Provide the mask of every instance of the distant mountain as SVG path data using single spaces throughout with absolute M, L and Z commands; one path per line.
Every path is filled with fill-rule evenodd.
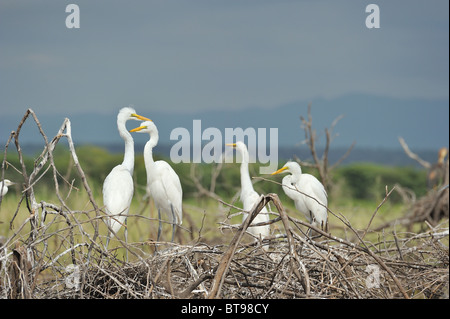
M 449 145 L 449 100 L 425 100 L 421 99 L 405 100 L 356 94 L 330 100 L 316 99 L 312 101 L 312 110 L 313 126 L 316 130 L 318 139 L 318 147 L 323 147 L 325 142 L 324 130 L 340 115 L 344 116 L 337 124 L 334 129 L 335 136 L 332 143 L 332 150 L 347 149 L 355 140 L 356 146 L 350 157 L 356 157 L 359 152 L 372 155 L 365 158 L 379 157 L 379 150 L 401 151 L 398 137 L 403 136 L 413 151 L 427 151 L 434 155 L 440 147 Z M 300 144 L 305 136 L 301 125 L 300 116 L 306 117 L 308 101 L 298 101 L 271 109 L 253 108 L 238 110 L 216 110 L 197 112 L 170 113 L 164 110 L 153 110 L 147 106 L 136 106 L 137 112 L 152 119 L 157 125 L 160 132 L 160 147 L 169 148 L 178 141 L 170 141 L 170 134 L 176 128 L 185 128 L 193 139 L 193 120 L 201 120 L 201 132 L 210 127 L 218 128 L 224 140 L 225 128 L 233 128 L 252 129 L 265 128 L 268 137 L 270 128 L 277 128 L 279 149 L 296 149 L 302 152 L 308 148 Z M 87 144 L 105 145 L 106 144 L 122 144 L 116 128 L 116 114 L 84 113 L 62 114 L 56 110 L 51 114 L 37 114 L 44 130 L 49 139 L 55 135 L 66 116 L 70 118 L 72 125 L 72 134 L 76 145 Z M 11 131 L 16 129 L 23 115 L 15 116 L 0 116 L 0 147 L 3 148 Z M 42 143 L 42 137 L 30 117 L 19 136 L 22 143 Z M 135 138 L 136 144 L 143 144 L 149 138 L 145 134 L 136 134 Z M 130 129 L 140 123 L 131 121 L 127 123 Z

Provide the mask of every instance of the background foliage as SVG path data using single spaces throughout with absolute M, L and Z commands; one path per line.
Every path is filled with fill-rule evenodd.
M 403 166 L 390 166 L 363 162 L 343 165 L 333 170 L 331 187 L 329 194 L 331 200 L 340 198 L 364 200 L 379 200 L 385 196 L 384 190 L 386 185 L 390 188 L 397 184 L 412 191 L 419 197 L 426 194 L 426 171 L 415 167 Z M 86 145 L 77 148 L 77 155 L 90 184 L 95 196 L 101 196 L 101 190 L 104 179 L 114 166 L 122 162 L 124 154 L 118 153 L 111 153 L 101 147 Z M 239 164 L 224 164 L 224 165 L 216 180 L 215 193 L 224 198 L 230 198 L 240 190 L 240 179 Z M 65 147 L 58 145 L 54 153 L 54 160 L 60 174 L 59 178 L 63 179 L 77 187 L 81 187 L 81 182 L 75 170 L 69 153 Z M 185 197 L 192 197 L 198 191 L 191 177 L 191 163 L 172 164 L 169 159 L 156 155 L 155 160 L 163 159 L 169 161 L 180 177 Z M 142 154 L 136 154 L 134 174 L 137 192 L 144 193 L 146 182 L 146 173 Z M 204 188 L 209 189 L 211 185 L 211 175 L 215 164 L 197 164 L 195 168 L 195 174 Z M 20 168 L 18 158 L 13 152 L 9 152 L 7 160 L 9 164 L 4 177 L 19 183 L 22 176 L 11 167 Z M 278 185 L 255 179 L 255 189 L 261 193 L 277 193 L 281 197 L 285 196 Z M 259 176 L 259 164 L 250 164 L 250 173 L 252 177 L 261 177 L 281 182 L 281 178 L 277 178 L 269 176 Z M 40 185 L 53 185 L 52 177 L 49 173 L 42 177 Z M 26 167 L 31 171 L 35 164 L 33 157 L 29 156 L 25 158 Z M 313 169 L 303 167 L 303 171 L 317 176 L 317 172 Z M 400 200 L 399 195 L 394 194 L 391 198 L 394 202 Z M 281 160 L 279 166 L 283 165 L 285 161 Z

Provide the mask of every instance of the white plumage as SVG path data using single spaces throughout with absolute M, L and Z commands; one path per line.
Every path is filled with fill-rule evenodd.
M 8 187 L 13 185 L 16 183 L 9 181 L 11 180 L 5 179 L 2 181 L 0 181 L 0 185 L 1 191 L 0 190 L 1 196 L 5 196 L 8 192 Z
M 172 237 L 173 242 L 176 225 L 182 225 L 182 189 L 180 179 L 171 166 L 167 162 L 160 160 L 155 162 L 153 159 L 152 149 L 157 145 L 159 138 L 157 127 L 152 121 L 141 122 L 141 126 L 130 131 L 130 132 L 149 133 L 150 137 L 149 141 L 145 144 L 144 151 L 144 159 L 147 175 L 147 192 L 153 199 L 159 215 L 163 211 L 171 224 L 173 224 Z M 158 241 L 159 239 L 162 225 L 160 220 L 158 232 Z
M 241 154 L 242 160 L 240 168 L 241 182 L 241 188 L 240 199 L 243 205 L 243 210 L 248 212 L 252 210 L 257 201 L 260 199 L 260 195 L 254 190 L 252 182 L 249 173 L 248 165 L 249 163 L 249 156 L 248 151 L 246 146 L 243 142 L 239 141 L 234 144 L 226 144 L 229 146 L 233 147 Z M 270 225 L 262 225 L 264 226 L 249 227 L 248 231 L 255 236 L 258 237 L 264 238 L 270 235 Z M 267 209 L 264 207 L 251 223 L 255 224 L 269 221 L 269 217 Z M 248 214 L 244 212 L 243 217 L 243 221 L 247 218 Z
M 287 162 L 283 167 L 272 174 L 273 175 L 286 171 L 292 174 L 284 177 L 282 181 L 282 187 L 287 196 L 291 198 L 294 201 L 296 209 L 304 214 L 310 224 L 325 230 L 327 229 L 327 218 L 328 214 L 327 209 L 328 202 L 327 198 L 327 194 L 324 187 L 313 175 L 307 174 L 303 174 L 300 165 L 296 162 Z
M 105 179 L 103 186 L 103 200 L 105 207 L 106 213 L 111 216 L 108 222 L 113 232 L 117 233 L 126 220 L 127 215 L 130 207 L 133 195 L 134 189 L 132 176 L 134 168 L 134 142 L 132 137 L 125 127 L 128 120 L 149 120 L 146 118 L 136 114 L 136 111 L 130 107 L 124 107 L 119 112 L 117 119 L 117 125 L 119 133 L 125 143 L 125 149 L 123 162 L 112 169 L 112 170 Z M 108 245 L 111 234 L 109 231 L 107 239 L 107 245 Z
M 109 220 L 109 224 L 115 234 L 119 231 L 123 224 L 129 211 L 134 191 L 132 175 L 128 168 L 121 164 L 115 166 L 105 179 L 103 187 L 103 200 L 107 214 L 113 217 Z

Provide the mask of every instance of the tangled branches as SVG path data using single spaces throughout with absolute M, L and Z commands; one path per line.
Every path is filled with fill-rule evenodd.
M 422 159 L 410 150 L 408 145 L 402 137 L 399 137 L 399 141 L 406 154 L 428 170 L 428 184 L 429 188 L 428 193 L 424 197 L 417 201 L 412 201 L 412 213 L 405 217 L 404 223 L 409 223 L 409 225 L 419 222 L 426 222 L 432 225 L 436 225 L 443 218 L 449 218 L 449 159 L 445 160 L 447 153 L 447 148 L 440 148 L 438 162 L 433 165 L 430 163 Z
M 356 230 L 342 215 L 329 211 L 356 240 L 338 237 L 288 215 L 276 194 L 263 195 L 243 223 L 238 225 L 225 225 L 233 234 L 232 240 L 213 245 L 199 239 L 188 245 L 163 243 L 167 248 L 154 253 L 150 248 L 156 243 L 150 241 L 126 243 L 117 238 L 117 245 L 108 250 L 103 246 L 100 228 L 104 214 L 96 202 L 76 155 L 71 138 L 70 121 L 66 119 L 57 135 L 49 143 L 41 129 L 45 142 L 45 148 L 29 176 L 23 160 L 19 170 L 24 176 L 24 190 L 13 219 L 19 214 L 27 213 L 28 217 L 6 238 L 0 247 L 0 297 L 5 298 L 151 298 L 158 299 L 181 298 L 263 298 L 267 299 L 306 298 L 448 298 L 449 273 L 448 268 L 448 222 L 431 226 L 428 231 L 420 233 L 399 232 L 391 228 L 384 228 L 374 232 L 369 225 L 362 231 Z M 57 142 L 64 137 L 68 140 L 70 153 L 87 195 L 87 203 L 84 210 L 72 210 L 60 188 L 61 175 L 53 160 L 52 152 Z M 248 241 L 248 228 L 255 216 L 270 202 L 277 208 L 271 212 L 272 219 L 268 222 L 278 230 L 272 237 Z M 34 188 L 43 174 L 48 171 L 52 172 L 58 204 L 37 200 Z M 309 227 L 322 236 L 314 239 L 305 236 Z M 14 138 L 20 156 L 19 128 L 16 133 L 12 133 L 10 141 Z M 31 114 L 40 129 L 40 123 L 30 109 L 20 124 Z M 120 251 L 130 252 L 131 260 L 124 260 Z M 388 197 L 389 193 L 373 214 L 372 219 Z M 2 168 L 8 163 L 5 155 Z M 145 218 L 142 216 L 130 216 L 130 218 Z M 22 207 L 26 202 L 26 212 Z
M 377 242 L 363 241 L 358 244 L 331 235 L 286 215 L 275 193 L 262 197 L 245 222 L 240 226 L 229 244 L 212 246 L 200 242 L 193 245 L 176 245 L 152 255 L 143 253 L 139 247 L 149 243 L 134 244 L 125 248 L 135 252 L 139 258 L 133 262 L 120 261 L 113 253 L 95 248 L 89 257 L 85 245 L 80 243 L 68 249 L 78 252 L 71 268 L 64 265 L 61 260 L 64 253 L 40 263 L 40 270 L 25 262 L 12 263 L 22 277 L 19 289 L 12 293 L 13 278 L 5 271 L 2 278 L 2 291 L 12 297 L 54 298 L 265 298 L 269 299 L 296 298 L 448 298 L 448 247 L 441 242 L 448 237 L 448 228 L 436 227 L 425 233 L 417 234 L 410 233 L 385 235 Z M 273 201 L 279 212 L 270 223 L 283 223 L 286 232 L 277 236 L 248 244 L 240 241 L 252 219 L 269 201 Z M 319 241 L 303 237 L 303 227 L 310 227 L 323 235 Z M 13 250 L 14 257 L 17 253 L 27 261 L 20 248 Z M 36 285 L 36 276 L 41 276 L 40 283 Z M 261 245 L 271 245 L 267 252 Z

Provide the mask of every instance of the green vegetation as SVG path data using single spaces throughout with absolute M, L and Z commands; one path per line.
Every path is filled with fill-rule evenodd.
M 181 273 L 188 272 L 187 261 L 192 265 L 205 264 L 204 274 L 209 274 L 231 242 L 242 219 L 237 208 L 242 206 L 237 196 L 240 189 L 240 175 L 239 164 L 172 164 L 182 183 L 184 195 L 183 206 L 183 225 L 177 231 L 174 250 L 166 249 L 172 244 L 160 243 L 162 255 L 154 254 L 158 222 L 153 203 L 145 195 L 146 173 L 142 154 L 136 154 L 134 177 L 135 193 L 127 220 L 128 244 L 124 242 L 124 227 L 112 238 L 109 247 L 105 248 L 107 228 L 102 219 L 102 182 L 113 167 L 123 160 L 122 153 L 112 154 L 102 148 L 87 146 L 77 148 L 77 155 L 100 211 L 94 210 L 69 151 L 61 146 L 52 153 L 56 171 L 47 163 L 34 180 L 33 188 L 39 208 L 37 221 L 46 220 L 36 227 L 32 227 L 26 201 L 22 196 L 22 166 L 14 152 L 9 152 L 5 162 L 5 177 L 18 183 L 3 199 L 0 206 L 0 244 L 8 248 L 4 252 L 26 261 L 25 249 L 31 249 L 39 266 L 33 268 L 38 289 L 20 290 L 13 280 L 3 280 L 23 271 L 9 265 L 0 271 L 3 292 L 12 298 L 23 293 L 23 297 L 62 296 L 75 290 L 67 289 L 68 267 L 91 261 L 85 269 L 84 297 L 106 296 L 115 298 L 124 291 L 114 288 L 118 281 L 120 287 L 146 287 L 142 297 L 161 291 L 157 277 L 166 278 L 172 275 L 171 283 L 178 285 Z M 368 163 L 357 163 L 339 167 L 331 172 L 329 190 L 329 232 L 337 241 L 327 236 L 318 242 L 319 254 L 311 254 L 311 248 L 300 243 L 301 233 L 307 227 L 297 222 L 290 223 L 295 229 L 294 247 L 303 247 L 302 259 L 308 270 L 313 294 L 322 297 L 325 285 L 329 296 L 335 299 L 337 292 L 348 298 L 347 292 L 357 289 L 334 289 L 344 277 L 344 286 L 361 287 L 358 298 L 387 291 L 386 289 L 365 289 L 364 282 L 368 276 L 367 267 L 374 263 L 371 256 L 379 256 L 378 260 L 390 262 L 389 267 L 403 267 L 394 271 L 402 281 L 405 292 L 421 298 L 441 294 L 441 288 L 449 279 L 441 274 L 448 273 L 448 239 L 443 237 L 441 242 L 420 233 L 427 227 L 425 223 L 417 223 L 410 229 L 398 223 L 391 227 L 384 227 L 388 223 L 403 217 L 411 210 L 411 204 L 406 202 L 394 191 L 384 203 L 386 188 L 391 191 L 395 184 L 408 189 L 418 197 L 426 193 L 426 172 L 414 168 L 381 166 Z M 287 254 L 286 229 L 283 222 L 279 221 L 271 225 L 270 252 L 262 254 L 260 249 L 248 244 L 254 242 L 250 236 L 243 236 L 230 267 L 239 267 L 231 271 L 233 278 L 250 273 L 255 280 L 288 280 L 282 285 L 283 291 L 292 291 L 292 295 L 279 294 L 282 298 L 296 296 L 304 287 L 287 272 L 282 276 L 277 276 L 283 271 L 289 271 Z M 259 166 L 254 164 L 249 166 L 255 189 L 260 193 L 277 193 L 289 217 L 306 220 L 280 188 L 281 176 L 259 176 Z M 383 272 L 383 285 L 391 287 L 384 298 L 401 295 L 390 290 L 398 284 L 391 281 L 391 276 Z M 29 175 L 41 160 L 36 156 L 23 159 Z M 261 285 L 261 293 L 252 287 L 251 296 L 267 296 L 267 290 L 276 287 L 272 283 Z M 169 241 L 171 234 L 171 225 L 163 224 L 162 242 Z M 317 174 L 314 170 L 304 167 L 305 173 Z M 337 252 L 348 259 L 332 258 Z M 336 277 L 331 269 L 342 269 Z M 275 203 L 271 201 L 270 208 L 276 213 Z M 144 284 L 135 278 L 150 280 Z M 169 260 L 164 251 L 175 257 Z M 240 278 L 239 282 L 246 283 L 248 278 Z M 89 292 L 90 287 L 95 287 L 95 293 Z M 410 230 L 420 230 L 416 236 Z M 213 191 L 214 198 L 205 194 Z M 57 179 L 58 193 L 53 178 Z M 348 244 L 338 245 L 343 239 Z M 382 231 L 373 231 L 382 225 Z M 414 278 L 411 274 L 412 270 L 417 271 Z M 232 296 L 228 287 L 227 297 Z M 410 245 L 421 245 L 411 249 Z M 422 279 L 426 273 L 430 278 Z
M 363 228 L 376 207 L 384 198 L 386 185 L 389 190 L 396 184 L 409 189 L 419 197 L 426 193 L 426 172 L 410 167 L 398 167 L 382 166 L 369 163 L 357 163 L 339 167 L 332 172 L 332 183 L 329 192 L 330 210 L 343 214 Z M 210 222 L 211 235 L 221 235 L 212 229 L 217 229 L 217 223 L 223 221 L 227 214 L 237 212 L 229 207 L 221 217 L 207 212 L 218 209 L 218 201 L 207 196 L 199 196 L 198 182 L 205 190 L 210 190 L 212 181 L 214 180 L 214 193 L 225 201 L 241 206 L 235 197 L 240 188 L 239 164 L 224 164 L 216 179 L 211 178 L 217 164 L 188 164 L 171 164 L 180 177 L 183 189 L 185 211 L 198 228 L 204 215 L 208 215 L 206 222 Z M 122 153 L 112 154 L 102 148 L 94 146 L 81 146 L 76 149 L 81 166 L 87 178 L 97 204 L 102 205 L 102 188 L 103 180 L 113 167 L 122 161 L 123 157 Z M 69 152 L 64 146 L 58 146 L 54 152 L 54 162 L 59 174 L 57 176 L 60 190 L 72 210 L 86 210 L 89 200 Z M 287 209 L 299 218 L 303 218 L 300 213 L 296 212 L 290 199 L 286 197 L 279 184 L 282 177 L 260 176 L 258 163 L 250 166 L 250 175 L 256 177 L 254 187 L 260 193 L 277 193 Z M 133 211 L 148 216 L 144 211 L 148 204 L 145 200 L 146 173 L 142 154 L 136 154 L 134 178 L 136 186 Z M 5 198 L 2 203 L 0 216 L 2 235 L 8 233 L 9 223 L 17 206 L 17 197 L 14 193 L 19 194 L 20 186 L 15 186 Z M 60 203 L 56 196 L 52 170 L 48 170 L 40 179 L 35 188 L 37 198 L 52 203 Z M 20 184 L 22 179 L 20 163 L 17 156 L 10 152 L 7 158 L 8 165 L 5 171 L 5 177 Z M 389 210 L 387 217 L 380 220 L 386 220 L 404 212 L 403 204 L 399 195 L 395 191 L 379 214 L 383 216 L 383 210 Z M 26 156 L 24 160 L 29 175 L 39 159 Z M 150 232 L 142 230 L 143 234 L 137 235 L 136 240 L 145 240 Z M 143 230 L 143 221 L 137 218 L 136 224 Z M 303 168 L 306 173 L 315 174 L 314 170 Z M 151 218 L 156 218 L 156 213 L 152 212 Z M 193 173 L 197 180 L 197 184 L 192 178 Z M 239 217 L 231 221 L 238 223 Z M 208 233 L 208 226 L 202 230 Z M 21 209 L 27 209 L 23 203 Z M 192 226 L 188 221 L 186 227 Z M 329 217 L 332 224 L 333 217 Z M 161 159 L 156 155 L 156 160 Z M 257 177 L 271 180 L 264 180 Z
M 345 187 L 348 191 L 350 198 L 374 201 L 384 198 L 386 185 L 390 189 L 397 184 L 409 189 L 413 191 L 418 196 L 423 196 L 426 192 L 426 171 L 420 170 L 410 167 L 400 167 L 382 166 L 369 163 L 357 163 L 351 165 L 345 166 L 337 169 L 333 177 L 335 182 L 342 180 L 344 181 Z M 397 196 L 393 196 L 392 200 L 397 202 L 401 199 Z
M 345 200 L 359 200 L 378 201 L 385 197 L 385 185 L 390 189 L 397 184 L 409 189 L 419 197 L 426 193 L 426 171 L 411 167 L 403 167 L 383 166 L 370 163 L 356 163 L 339 167 L 332 172 L 332 186 L 329 191 L 330 201 L 333 201 L 336 192 L 340 198 L 344 195 Z M 96 196 L 100 195 L 103 181 L 106 176 L 114 166 L 121 162 L 123 158 L 122 154 L 112 154 L 103 148 L 92 146 L 81 146 L 76 150 L 81 165 Z M 239 190 L 240 184 L 239 164 L 225 164 L 215 182 L 215 193 L 223 198 L 230 198 Z M 69 153 L 64 147 L 58 146 L 54 153 L 54 162 L 60 174 L 59 179 L 74 183 L 74 187 L 82 187 L 81 182 Z M 191 177 L 191 164 L 171 164 L 180 177 L 184 193 L 186 198 L 191 196 L 198 191 Z M 275 178 L 268 176 L 260 176 L 258 163 L 250 166 L 250 175 L 256 178 L 255 189 L 262 193 L 276 192 L 281 196 L 279 185 L 258 179 L 258 176 L 280 182 L 282 178 Z M 195 175 L 203 187 L 209 190 L 211 186 L 211 175 L 215 164 L 197 164 L 195 168 Z M 135 167 L 135 180 L 137 185 L 146 185 L 146 173 L 142 154 L 136 154 Z M 22 178 L 21 174 L 10 167 L 5 173 L 6 178 L 19 182 Z M 20 171 L 21 167 L 17 156 L 10 152 L 6 161 Z M 45 174 L 40 181 L 40 185 L 50 185 L 53 189 L 53 175 Z M 35 164 L 33 157 L 25 157 L 25 164 L 30 174 Z M 304 167 L 304 172 L 316 175 L 314 171 Z M 392 200 L 399 203 L 400 198 L 394 194 Z M 156 155 L 156 160 L 162 159 Z

